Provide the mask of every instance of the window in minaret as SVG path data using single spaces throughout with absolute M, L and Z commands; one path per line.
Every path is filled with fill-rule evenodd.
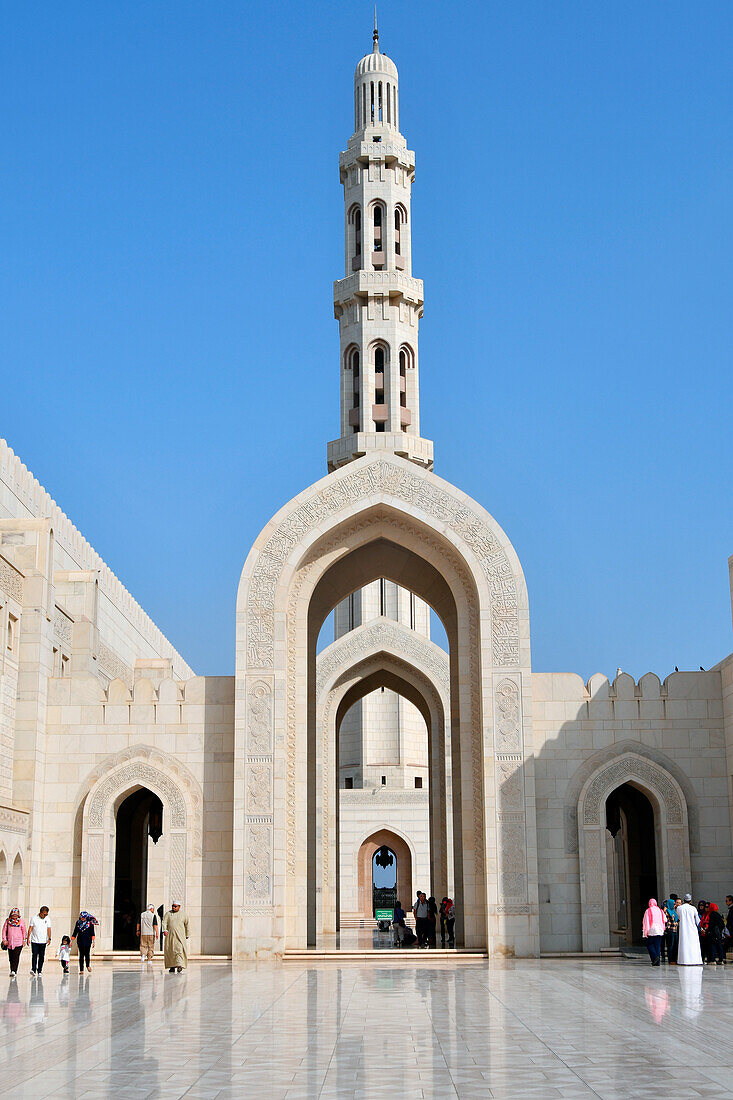
M 362 219 L 361 210 L 359 206 L 355 204 L 349 209 L 348 220 L 349 224 L 352 228 L 352 246 L 353 250 L 352 259 L 352 270 L 357 270 L 361 268 L 362 240 Z
M 401 217 L 400 210 L 397 208 L 394 213 L 395 246 L 395 251 L 396 255 L 401 255 L 401 250 L 400 237 Z
M 366 85 L 362 85 L 362 107 L 361 128 L 364 128 L 366 125 L 367 111 L 366 90 Z
M 386 85 L 386 120 L 388 125 L 392 124 L 391 123 L 391 86 L 388 82 Z
M 382 207 L 378 202 L 373 207 L 374 245 L 374 252 L 382 252 L 382 232 L 383 214 Z
M 378 346 L 375 350 L 374 360 L 375 372 L 375 404 L 384 404 L 384 380 L 385 360 L 384 349 Z
M 382 93 L 383 86 L 381 80 L 378 85 L 378 119 L 380 123 L 383 121 L 383 91 Z
M 370 121 L 373 126 L 375 120 L 375 88 L 373 80 L 370 85 L 371 91 Z

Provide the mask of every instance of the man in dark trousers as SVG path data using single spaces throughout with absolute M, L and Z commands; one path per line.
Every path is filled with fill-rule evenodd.
M 429 910 L 426 893 L 422 892 L 418 892 L 416 901 L 413 907 L 413 912 L 415 919 L 417 939 L 419 948 L 427 948 L 430 929 Z

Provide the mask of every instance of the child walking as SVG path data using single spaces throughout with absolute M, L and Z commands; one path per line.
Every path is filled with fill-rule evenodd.
M 69 965 L 71 941 L 69 936 L 63 935 L 62 939 L 56 954 L 56 957 L 60 960 L 63 972 L 66 975 L 69 971 Z

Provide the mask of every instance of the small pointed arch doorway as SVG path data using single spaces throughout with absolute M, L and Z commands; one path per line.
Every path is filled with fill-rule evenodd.
M 412 854 L 408 844 L 401 836 L 384 827 L 362 841 L 357 858 L 359 904 L 361 913 L 367 919 L 372 919 L 379 899 L 379 891 L 388 888 L 394 891 L 394 898 L 401 901 L 404 909 L 409 910 L 412 896 Z M 387 880 L 394 881 L 394 886 L 387 886 Z M 390 873 L 380 876 L 380 869 Z
M 144 786 L 122 797 L 116 808 L 115 819 L 115 864 L 113 950 L 135 950 L 138 945 L 136 929 L 140 913 L 148 904 L 161 905 L 165 902 L 165 872 L 163 846 L 157 847 L 164 830 L 164 810 L 162 801 L 156 793 Z
M 632 750 L 599 765 L 584 783 L 578 801 L 578 820 L 583 951 L 595 951 L 622 943 L 640 942 L 641 920 L 649 898 L 675 892 L 681 895 L 690 887 L 690 852 L 687 802 L 682 789 L 672 774 L 658 762 Z
M 186 907 L 193 925 L 191 950 L 201 950 L 201 893 L 203 796 L 195 778 L 178 759 L 143 744 L 102 760 L 81 786 L 78 799 L 81 815 L 81 853 L 79 887 L 79 906 L 93 913 L 99 921 L 97 940 L 99 949 L 110 951 L 129 938 L 130 917 L 134 906 L 135 925 L 145 903 L 168 906 L 176 898 Z M 120 905 L 124 905 L 127 919 L 120 921 Z M 147 846 L 147 870 L 143 848 Z
M 611 792 L 606 801 L 606 858 L 608 879 L 609 929 L 613 938 L 619 943 L 641 945 L 643 914 L 651 897 L 658 898 L 654 807 L 646 794 L 632 783 L 624 783 Z

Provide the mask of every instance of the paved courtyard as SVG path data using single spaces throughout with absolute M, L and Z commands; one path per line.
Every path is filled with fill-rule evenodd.
M 0 1094 L 18 1097 L 120 1097 L 201 1098 L 420 1097 L 657 1098 L 661 1095 L 728 1097 L 733 1076 L 733 967 L 701 970 L 653 969 L 641 961 L 546 960 L 499 963 L 443 964 L 195 964 L 182 976 L 109 963 L 97 963 L 91 976 L 62 978 L 56 965 L 48 965 L 42 980 L 32 983 L 25 965 L 16 984 L 1 982 Z

